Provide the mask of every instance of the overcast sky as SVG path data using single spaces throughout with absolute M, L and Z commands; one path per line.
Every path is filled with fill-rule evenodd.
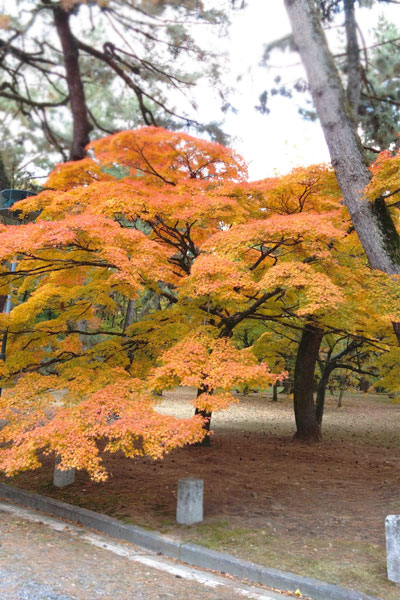
M 271 111 L 270 115 L 261 115 L 253 108 L 258 102 L 258 95 L 279 73 L 285 80 L 294 81 L 302 72 L 302 67 L 284 67 L 283 65 L 300 63 L 297 55 L 275 53 L 271 62 L 276 68 L 267 69 L 258 66 L 263 52 L 263 45 L 267 42 L 282 37 L 291 30 L 282 0 L 249 0 L 247 9 L 238 12 L 233 21 L 229 51 L 231 56 L 231 72 L 233 81 L 237 73 L 246 72 L 250 64 L 254 67 L 252 73 L 248 73 L 236 86 L 237 92 L 235 100 L 239 113 L 228 117 L 225 128 L 228 133 L 237 137 L 234 146 L 242 155 L 249 165 L 250 179 L 259 179 L 270 176 L 277 172 L 285 173 L 295 166 L 326 162 L 330 161 L 326 145 L 319 124 L 306 122 L 298 115 L 296 101 L 278 97 L 273 98 L 269 104 Z M 372 10 L 364 9 L 358 12 L 358 17 L 367 40 L 369 31 L 375 26 L 379 15 L 383 12 L 390 20 L 399 21 L 400 7 L 381 6 Z
M 270 88 L 275 77 L 279 75 L 287 82 L 293 82 L 304 74 L 298 54 L 274 52 L 269 69 L 259 66 L 265 44 L 290 33 L 290 26 L 282 0 L 248 0 L 246 9 L 237 11 L 232 20 L 229 40 L 223 37 L 218 43 L 230 54 L 230 65 L 226 72 L 227 81 L 237 90 L 231 100 L 238 110 L 238 114 L 228 114 L 223 129 L 234 138 L 232 145 L 244 158 L 249 166 L 249 176 L 251 180 L 261 179 L 279 173 L 285 173 L 298 166 L 329 161 L 327 147 L 319 124 L 304 121 L 298 113 L 298 101 L 275 96 L 268 101 L 270 115 L 262 115 L 255 110 L 259 95 L 265 89 Z M 367 43 L 381 13 L 394 22 L 399 22 L 400 7 L 395 5 L 380 5 L 376 9 L 358 9 L 357 17 Z M 220 119 L 218 107 L 221 102 L 210 97 L 210 91 L 198 88 L 195 95 L 200 110 L 196 116 L 201 123 Z M 0 5 L 7 13 L 14 4 L 9 0 L 0 0 Z M 208 0 L 209 4 L 215 6 L 221 0 Z M 82 18 L 84 8 L 77 18 Z M 207 44 L 209 40 L 203 38 L 202 42 Z

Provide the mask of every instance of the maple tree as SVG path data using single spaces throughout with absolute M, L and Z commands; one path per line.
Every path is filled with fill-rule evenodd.
M 144 454 L 157 458 L 176 446 L 208 439 L 211 413 L 237 401 L 232 391 L 250 386 L 264 388 L 287 376 L 283 362 L 265 351 L 268 334 L 260 331 L 247 349 L 237 341 L 241 327 L 274 322 L 302 333 L 303 356 L 311 356 L 303 341 L 311 331 L 325 332 L 339 327 L 356 330 L 354 311 L 357 305 L 387 327 L 398 309 L 398 298 L 394 293 L 377 314 L 376 303 L 396 284 L 384 274 L 371 273 L 354 233 L 348 234 L 349 223 L 333 171 L 324 165 L 298 169 L 286 176 L 248 183 L 244 160 L 228 148 L 181 133 L 150 127 L 124 132 L 90 143 L 85 159 L 59 165 L 48 178 L 48 190 L 17 204 L 22 213 L 41 212 L 34 224 L 0 227 L 0 294 L 11 292 L 14 308 L 9 315 L 0 315 L 0 331 L 8 331 L 8 358 L 0 364 L 1 385 L 6 391 L 0 401 L 0 417 L 8 422 L 1 431 L 0 467 L 7 475 L 38 466 L 40 451 L 61 456 L 61 468 L 85 468 L 94 479 L 106 478 L 97 441 L 104 440 L 107 451 L 122 451 L 129 457 Z M 157 412 L 154 392 L 189 384 L 199 390 L 193 401 L 197 413 L 190 419 L 177 419 Z M 317 438 L 312 391 L 295 374 L 295 409 L 298 438 Z M 307 377 L 314 376 L 316 356 L 302 368 Z M 12 259 L 18 262 L 15 273 L 9 269 Z M 311 413 L 314 430 L 308 426 Z
M 13 390 L 2 398 L 2 413 L 7 422 L 1 433 L 3 444 L 1 466 L 8 473 L 38 465 L 37 450 L 41 449 L 61 455 L 63 466 L 86 468 L 93 478 L 105 477 L 95 440 L 108 438 L 107 450 L 123 450 L 129 457 L 142 452 L 155 457 L 177 445 L 200 440 L 204 435 L 202 419 L 178 420 L 154 412 L 154 399 L 150 393 L 152 378 L 161 376 L 151 372 L 157 357 L 163 360 L 162 353 L 195 327 L 205 328 L 195 310 L 193 319 L 184 308 L 177 308 L 174 290 L 182 277 L 190 271 L 190 263 L 199 253 L 195 247 L 210 230 L 217 230 L 221 219 L 232 210 L 233 199 L 220 197 L 220 210 L 211 202 L 198 202 L 204 193 L 197 178 L 209 182 L 238 181 L 245 176 L 245 168 L 239 157 L 217 145 L 156 129 L 145 129 L 136 133 L 122 134 L 107 141 L 123 154 L 117 159 L 120 166 L 128 169 L 131 177 L 118 181 L 89 159 L 60 167 L 49 179 L 49 185 L 66 190 L 49 190 L 19 206 L 24 210 L 42 210 L 37 223 L 11 228 L 3 226 L 2 287 L 4 292 L 11 288 L 15 305 L 10 316 L 2 315 L 2 329 L 8 331 L 8 359 L 1 369 L 4 386 Z M 106 328 L 98 315 L 114 311 L 118 294 L 130 299 L 139 297 L 146 290 L 158 291 L 170 305 L 167 317 L 163 311 L 132 325 L 127 331 Z M 246 377 L 269 382 L 272 378 L 266 366 L 257 366 L 245 352 L 236 361 L 235 383 Z M 110 149 L 104 139 L 98 143 L 98 152 L 107 162 Z M 221 401 L 225 387 L 234 384 L 228 379 L 215 393 L 215 409 Z M 192 241 L 188 221 L 198 214 L 197 234 Z M 18 256 L 17 272 L 11 277 L 7 260 Z M 67 390 L 59 406 L 54 399 L 54 390 Z M 228 350 L 229 340 L 224 347 L 233 366 L 235 358 Z M 247 356 L 248 373 L 240 366 Z M 206 400 L 199 395 L 198 403 L 204 408 Z M 179 212 L 183 221 L 175 223 Z M 186 222 L 182 233 L 178 225 Z M 152 235 L 145 232 L 150 226 Z

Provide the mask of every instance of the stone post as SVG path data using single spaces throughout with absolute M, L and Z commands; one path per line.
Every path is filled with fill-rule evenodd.
M 400 515 L 388 515 L 385 522 L 386 530 L 387 565 L 387 575 L 389 580 L 400 584 Z
M 75 468 L 64 470 L 59 469 L 58 465 L 61 461 L 60 456 L 57 456 L 56 459 L 53 476 L 53 485 L 60 488 L 70 485 L 75 482 Z
M 189 477 L 178 480 L 178 493 L 176 517 L 177 523 L 188 525 L 203 521 L 203 480 Z

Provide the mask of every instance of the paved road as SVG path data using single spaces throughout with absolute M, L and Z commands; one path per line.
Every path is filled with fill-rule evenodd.
M 231 579 L 218 576 L 160 557 L 127 543 L 122 543 L 56 519 L 0 501 L 0 600 L 223 600 L 241 600 L 245 598 L 256 600 L 283 600 L 290 597 L 274 593 L 262 588 L 243 585 Z

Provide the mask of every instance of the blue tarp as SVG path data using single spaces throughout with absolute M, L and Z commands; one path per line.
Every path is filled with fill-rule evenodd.
M 35 193 L 31 191 L 16 189 L 7 189 L 1 191 L 0 204 L 0 208 L 9 208 L 16 202 L 30 196 L 35 195 Z

